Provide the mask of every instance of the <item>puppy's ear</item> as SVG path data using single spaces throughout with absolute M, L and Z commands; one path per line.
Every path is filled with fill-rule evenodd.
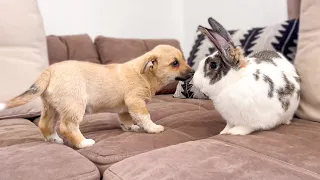
M 155 72 L 157 70 L 158 64 L 157 58 L 159 58 L 154 54 L 149 54 L 147 55 L 146 55 L 145 59 L 145 63 L 143 65 L 141 69 L 140 74 L 145 74 L 147 72 Z

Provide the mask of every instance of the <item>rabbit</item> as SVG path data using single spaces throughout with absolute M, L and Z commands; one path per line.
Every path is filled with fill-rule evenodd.
M 300 87 L 301 79 L 298 72 L 292 63 L 287 60 L 281 53 L 271 50 L 265 50 L 252 53 L 245 58 L 243 48 L 235 46 L 231 36 L 225 28 L 214 19 L 211 16 L 208 21 L 212 29 L 207 28 L 199 25 L 197 30 L 207 36 L 216 48 L 217 51 L 203 59 L 201 61 L 193 77 L 195 87 L 208 96 L 213 102 L 215 108 L 226 122 L 226 126 L 219 134 L 240 135 L 247 135 L 260 130 L 270 130 L 282 124 L 290 124 L 296 110 L 300 101 Z

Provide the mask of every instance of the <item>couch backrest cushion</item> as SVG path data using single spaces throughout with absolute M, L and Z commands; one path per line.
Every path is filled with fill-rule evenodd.
M 320 0 L 301 0 L 300 25 L 299 36 L 297 53 L 295 63 L 297 69 L 300 74 L 301 78 L 301 100 L 300 105 L 296 114 L 301 118 L 320 122 L 320 96 L 319 92 L 320 86 L 320 24 L 318 19 L 316 18 L 320 16 Z
M 118 38 L 114 38 L 102 36 L 97 36 L 95 40 L 95 44 L 99 53 L 102 64 L 118 63 L 122 63 L 126 62 L 143 54 L 151 50 L 156 46 L 160 44 L 167 44 L 175 47 L 181 50 L 180 44 L 178 40 L 172 39 L 140 39 Z M 169 84 L 155 94 L 172 94 L 175 92 L 176 88 L 178 82 L 174 82 Z
M 0 31 L 0 70 L 1 74 L 0 79 L 0 85 L 1 89 L 0 94 L 0 102 L 6 101 L 22 93 L 30 87 L 37 77 L 48 65 L 46 38 L 42 18 L 38 8 L 37 0 L 11 0 L 9 1 L 0 1 L 0 22 L 1 26 Z M 27 117 L 39 115 L 42 107 L 41 99 L 39 98 L 30 103 L 16 108 L 5 110 L 0 112 L 0 119 L 12 117 Z
M 98 53 L 94 44 L 92 40 L 88 34 L 79 34 L 75 35 L 67 35 L 61 36 L 51 35 L 47 36 L 48 53 L 49 57 L 49 63 L 52 64 L 63 61 L 68 60 L 72 60 L 87 61 L 95 63 L 101 63 L 99 59 Z

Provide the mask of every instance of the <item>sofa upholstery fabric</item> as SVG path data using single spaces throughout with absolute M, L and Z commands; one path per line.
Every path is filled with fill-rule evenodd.
M 100 176 L 99 172 L 94 164 L 84 157 L 72 149 L 59 144 L 40 142 L 29 143 L 19 144 L 7 147 L 0 148 L 0 166 L 1 172 L 0 179 L 7 180 L 29 179 L 36 180 L 99 180 Z
M 17 144 L 35 142 L 44 141 L 44 139 L 38 127 L 34 125 L 31 121 L 24 119 L 5 119 L 0 121 L 0 148 Z
M 314 142 L 320 138 L 319 130 L 320 124 L 304 120 L 295 119 L 291 125 L 283 125 L 272 131 L 265 131 L 257 132 L 247 136 L 241 136 L 219 135 L 209 138 L 201 140 L 188 142 L 156 150 L 131 157 L 113 165 L 104 172 L 104 179 L 119 180 L 139 179 L 140 180 L 155 179 L 162 180 L 176 180 L 183 179 L 194 180 L 199 179 L 203 180 L 220 179 L 275 179 L 280 180 L 291 179 L 289 180 L 301 179 L 308 180 L 320 178 L 320 168 L 317 162 L 320 162 L 320 146 Z
M 299 18 L 300 16 L 301 0 L 287 0 L 287 11 L 288 19 L 290 19 Z
M 88 34 L 78 34 L 76 35 L 69 35 L 61 36 L 51 35 L 47 36 L 48 52 L 49 60 L 50 64 L 52 64 L 63 61 L 68 60 L 88 61 L 94 63 L 98 63 L 100 64 L 99 56 L 95 46 L 91 38 Z
M 295 62 L 296 67 L 301 77 L 301 98 L 300 105 L 296 114 L 301 118 L 320 122 L 320 96 L 319 92 L 320 84 L 320 55 L 319 57 L 320 49 L 320 24 L 317 19 L 320 15 L 320 1 L 314 0 L 302 0 L 301 3 L 301 11 L 300 15 L 301 23 L 300 30 L 298 47 L 298 51 Z
M 94 164 L 74 150 L 66 146 L 48 142 L 45 141 L 38 127 L 30 121 L 26 119 L 5 119 L 0 121 L 0 179 L 7 180 L 27 179 L 65 180 L 76 180 L 80 179 L 87 180 L 96 180 L 101 177 L 97 168 Z
M 0 31 L 0 70 L 1 74 L 0 79 L 1 88 L 0 99 L 0 104 L 22 93 L 30 87 L 37 77 L 48 65 L 46 38 L 42 18 L 38 8 L 37 0 L 27 0 L 23 1 L 17 0 L 11 0 L 9 1 L 0 1 L 0 22 L 1 26 Z M 42 104 L 40 98 L 37 99 L 25 105 L 11 109 L 5 110 L 0 112 L 0 119 L 13 117 L 14 118 L 24 118 L 39 115 L 42 108 Z

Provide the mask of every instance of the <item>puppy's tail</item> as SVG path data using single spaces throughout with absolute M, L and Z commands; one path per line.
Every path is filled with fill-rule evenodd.
M 39 96 L 46 90 L 50 80 L 51 75 L 49 69 L 47 69 L 43 72 L 42 72 L 38 78 L 32 86 L 26 91 L 20 95 L 10 100 L 5 103 L 0 103 L 0 110 L 7 109 L 23 105 L 29 102 L 35 98 Z

